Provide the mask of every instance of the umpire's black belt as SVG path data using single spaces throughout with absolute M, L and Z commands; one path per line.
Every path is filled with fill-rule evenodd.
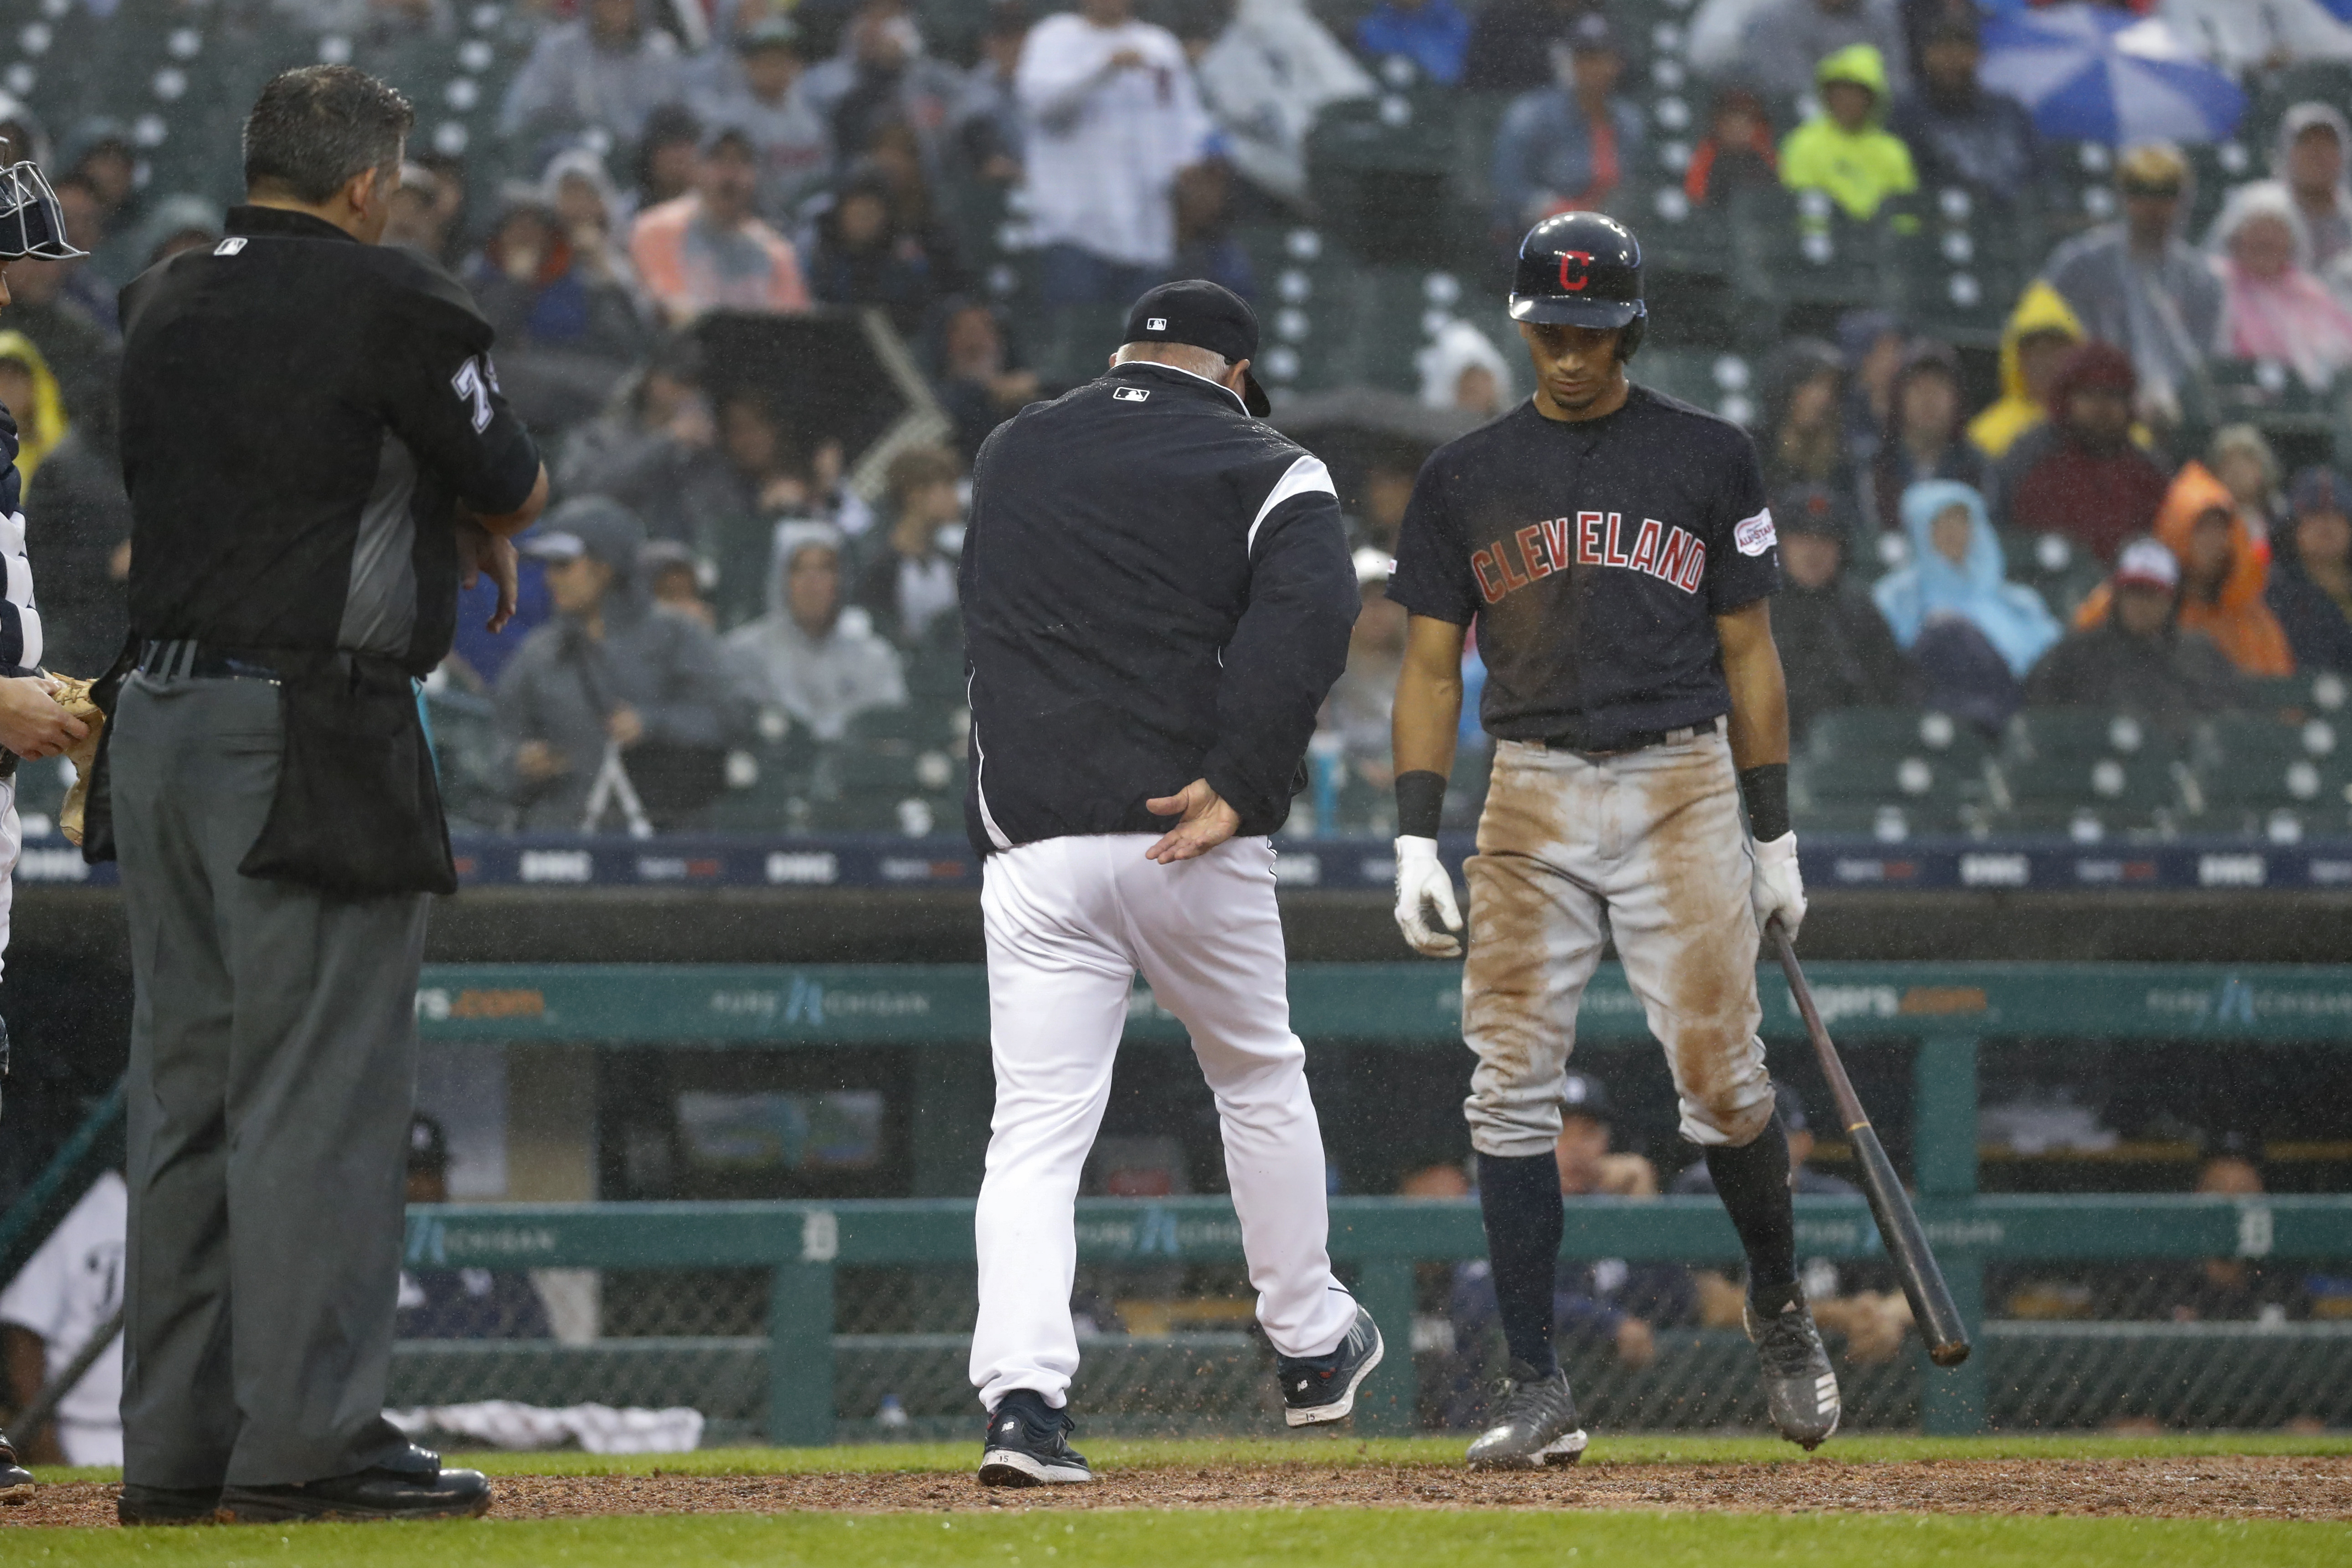
M 141 673 L 165 679 L 239 679 L 275 681 L 282 679 L 279 663 L 287 658 L 287 650 L 222 647 L 189 640 L 148 641 L 143 645 L 137 668 Z

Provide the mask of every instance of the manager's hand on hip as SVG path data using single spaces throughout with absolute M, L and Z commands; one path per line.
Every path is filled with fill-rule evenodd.
M 1406 941 L 1417 952 L 1429 957 L 1454 957 L 1462 953 L 1463 921 L 1451 877 L 1439 859 L 1435 838 L 1402 835 L 1395 840 L 1396 888 L 1395 919 Z
M 1146 808 L 1156 816 L 1181 816 L 1181 821 L 1147 851 L 1148 858 L 1162 865 L 1199 857 L 1234 837 L 1240 826 L 1238 813 L 1220 797 L 1204 778 L 1196 780 L 1174 795 L 1148 800 Z
M 1754 871 L 1750 894 L 1760 936 L 1769 942 L 1769 922 L 1777 915 L 1793 944 L 1808 906 L 1798 862 L 1796 836 L 1792 830 L 1772 840 L 1754 842 Z
M 46 677 L 0 679 L 0 745 L 25 760 L 38 760 L 61 754 L 89 733 L 86 723 L 69 714 L 53 697 Z

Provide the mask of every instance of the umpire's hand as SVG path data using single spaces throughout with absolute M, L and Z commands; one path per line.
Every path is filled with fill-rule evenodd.
M 1451 876 L 1439 859 L 1436 839 L 1407 835 L 1395 839 L 1396 890 L 1395 918 L 1409 945 L 1424 956 L 1443 958 L 1461 955 L 1463 923 Z
M 53 698 L 47 677 L 0 679 L 0 745 L 26 761 L 38 760 L 61 754 L 88 734 L 87 725 L 68 713 Z
M 1194 781 L 1175 795 L 1147 800 L 1147 809 L 1156 816 L 1181 816 L 1181 822 L 1147 850 L 1148 858 L 1162 865 L 1196 858 L 1231 838 L 1241 826 L 1237 811 L 1221 798 L 1204 778 Z

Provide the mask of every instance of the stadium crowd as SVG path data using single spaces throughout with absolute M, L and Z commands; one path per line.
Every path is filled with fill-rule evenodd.
M 1460 249 L 1492 262 L 1528 222 L 1569 207 L 1612 210 L 1643 233 L 1660 207 L 1658 124 L 1625 90 L 1633 60 L 1705 105 L 1672 159 L 1685 210 L 1788 200 L 1791 232 L 1910 234 L 1952 192 L 2050 241 L 1994 342 L 1947 338 L 1876 306 L 1734 326 L 1759 369 L 1740 409 L 1765 460 L 1786 576 L 1775 617 L 1799 737 L 1833 710 L 1910 706 L 1948 713 L 1991 736 L 2026 707 L 2125 710 L 2180 736 L 2296 671 L 2352 670 L 2352 488 L 2325 441 L 2279 441 L 2220 412 L 2240 371 L 2328 397 L 2352 355 L 2352 125 L 2323 97 L 2283 103 L 2263 168 L 2200 194 L 2197 158 L 2162 142 L 2115 150 L 2109 198 L 2084 204 L 2026 106 L 1982 83 L 1985 19 L 2018 0 L 1382 0 L 1376 5 L 1213 0 L 1083 0 L 1075 11 L 865 0 L 553 0 L 471 7 L 439 0 L 251 0 L 251 7 L 395 81 L 495 19 L 517 62 L 477 143 L 418 133 L 390 237 L 448 268 L 496 326 L 503 384 L 552 453 L 558 503 L 532 539 L 520 636 L 465 635 L 436 684 L 454 735 L 478 753 L 460 814 L 488 826 L 869 826 L 928 832 L 951 811 L 961 674 L 954 567 L 971 458 L 993 425 L 1087 371 L 1055 342 L 1169 275 L 1216 277 L 1275 313 L 1287 301 L 1242 234 L 1318 220 L 1310 153 L 1318 116 L 1400 83 L 1492 105 L 1488 216 Z M 26 508 L 57 667 L 102 668 L 122 636 L 128 512 L 113 464 L 114 291 L 142 268 L 216 237 L 228 191 L 160 189 L 140 133 L 114 113 L 44 124 L 37 91 L 0 102 L 0 131 L 47 169 L 89 258 L 16 266 L 0 395 L 23 424 Z M 1387 710 L 1404 627 L 1380 592 L 1414 468 L 1435 438 L 1380 431 L 1348 479 L 1367 609 L 1330 710 L 1302 824 L 1376 826 L 1387 781 Z M 2298 69 L 2352 59 L 2352 27 L 2322 1 L 2133 3 L 2259 101 Z M 1526 378 L 1486 276 L 1473 265 L 1463 304 L 1420 354 L 1420 402 L 1455 428 L 1505 408 Z M 816 326 L 845 308 L 878 311 L 920 368 L 920 386 L 893 384 L 893 347 L 844 354 Z M 824 412 L 879 389 L 915 413 L 876 455 Z M 150 0 L 163 17 L 226 16 L 231 0 Z

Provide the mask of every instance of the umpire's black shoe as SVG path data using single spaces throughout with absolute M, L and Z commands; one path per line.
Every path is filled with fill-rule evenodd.
M 1493 1417 L 1466 1450 L 1465 1462 L 1472 1469 L 1541 1468 L 1549 1465 L 1575 1465 L 1588 1447 L 1588 1436 L 1580 1425 L 1576 1405 L 1565 1371 L 1556 1366 L 1548 1376 L 1524 1362 L 1513 1361 L 1500 1387 Z
M 988 1418 L 978 1477 L 982 1485 L 1016 1487 L 1090 1482 L 1095 1479 L 1086 1458 L 1069 1447 L 1066 1439 L 1075 1426 L 1066 1410 L 1050 1407 L 1039 1393 L 1024 1389 L 1007 1394 Z
M 1382 1336 L 1370 1312 L 1360 1306 L 1354 1322 L 1336 1350 L 1318 1358 L 1276 1357 L 1276 1372 L 1284 1401 L 1286 1423 L 1293 1427 L 1343 1420 L 1351 1414 L 1357 1391 L 1365 1377 L 1380 1364 L 1385 1350 Z
M 219 1507 L 228 1522 L 258 1523 L 334 1520 L 355 1521 L 479 1517 L 489 1509 L 493 1496 L 488 1479 L 476 1470 L 442 1468 L 437 1455 L 414 1447 L 390 1465 L 305 1483 L 270 1486 L 230 1486 L 223 1489 Z
M 126 1483 L 117 1500 L 117 1521 L 125 1527 L 192 1525 L 217 1521 L 221 1506 L 220 1488 L 179 1489 Z
M 1758 1351 L 1771 1420 L 1783 1436 L 1810 1452 L 1829 1438 L 1838 1426 L 1842 1412 L 1837 1380 L 1809 1308 L 1801 1295 L 1792 1290 L 1780 1309 L 1767 1315 L 1750 1297 L 1743 1302 L 1746 1331 Z
M 34 1476 L 18 1463 L 16 1455 L 4 1436 L 0 1437 L 0 1504 L 19 1504 L 29 1500 L 36 1484 Z

